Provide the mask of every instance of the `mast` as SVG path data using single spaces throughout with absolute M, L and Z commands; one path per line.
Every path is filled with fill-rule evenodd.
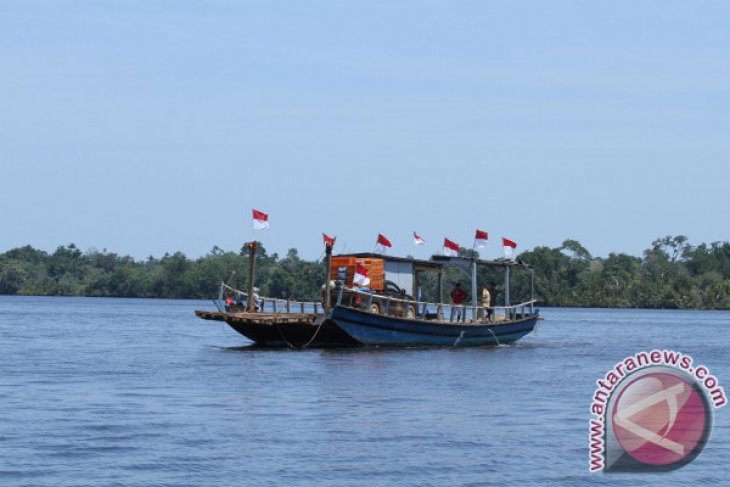
M 331 265 L 332 245 L 325 245 L 326 254 L 325 255 L 325 262 L 326 272 L 325 279 L 326 277 L 325 284 L 324 314 L 326 314 L 330 307 L 330 271 Z
M 257 246 L 256 241 L 252 241 L 247 244 L 249 251 L 249 264 L 247 308 L 247 312 L 253 312 L 255 304 L 253 300 L 254 278 L 255 256 Z
M 510 304 L 510 264 L 506 264 L 505 267 L 505 283 L 504 285 L 505 289 L 504 293 L 505 297 L 505 307 L 509 308 Z
M 476 258 L 472 256 L 471 282 L 472 292 L 472 305 L 474 309 L 474 313 L 473 318 L 476 322 L 477 316 L 477 308 L 478 304 L 477 299 L 477 267 Z

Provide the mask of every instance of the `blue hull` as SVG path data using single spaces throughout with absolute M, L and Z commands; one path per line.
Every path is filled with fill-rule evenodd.
M 359 342 L 366 345 L 393 346 L 438 346 L 463 347 L 496 345 L 510 343 L 533 331 L 538 318 L 537 314 L 527 315 L 518 319 L 497 324 L 457 324 L 419 320 L 413 320 L 374 314 L 351 308 L 338 306 L 332 309 L 330 318 L 340 329 Z

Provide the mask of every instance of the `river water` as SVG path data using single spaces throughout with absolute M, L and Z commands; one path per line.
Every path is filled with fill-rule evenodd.
M 615 485 L 723 485 L 730 451 L 730 408 L 716 409 L 712 436 L 704 451 L 690 465 L 666 474 L 605 475 L 588 473 L 588 420 L 595 382 L 625 356 L 658 347 L 682 351 L 709 368 L 730 392 L 730 312 L 544 309 L 538 331 L 512 346 L 472 349 L 259 350 L 224 324 L 196 319 L 193 309 L 213 307 L 205 301 L 13 297 L 0 298 L 0 485 L 5 486 L 249 486 L 350 486 Z

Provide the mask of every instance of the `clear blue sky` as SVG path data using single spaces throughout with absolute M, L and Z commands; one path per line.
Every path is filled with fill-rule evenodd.
M 0 251 L 27 244 L 49 251 L 74 241 L 83 251 L 93 247 L 141 258 L 179 250 L 194 258 L 205 254 L 215 245 L 234 251 L 251 238 L 251 207 L 270 213 L 271 230 L 256 233 L 269 251 L 283 254 L 293 246 L 308 260 L 322 255 L 321 231 L 338 235 L 336 251 L 371 251 L 379 231 L 394 242 L 391 254 L 423 256 L 440 250 L 443 236 L 470 247 L 476 227 L 490 232 L 491 243 L 482 255 L 498 257 L 500 235 L 517 241 L 519 251 L 539 245 L 558 246 L 566 238 L 577 239 L 596 256 L 618 251 L 639 255 L 657 236 L 686 234 L 694 244 L 729 239 L 730 123 L 730 2 L 643 1 L 595 2 L 523 1 L 59 1 L 0 1 Z M 426 248 L 414 248 L 410 237 L 415 229 L 427 239 Z

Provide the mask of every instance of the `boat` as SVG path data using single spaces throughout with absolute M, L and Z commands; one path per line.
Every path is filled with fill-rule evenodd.
M 533 268 L 526 263 L 507 259 L 489 261 L 471 257 L 450 257 L 437 255 L 428 260 L 362 253 L 333 256 L 329 247 L 326 256 L 327 284 L 323 286 L 321 302 L 302 302 L 260 297 L 254 292 L 252 271 L 247 292 L 234 289 L 222 283 L 216 312 L 195 311 L 200 318 L 227 322 L 230 327 L 260 346 L 301 348 L 314 347 L 392 346 L 399 347 L 439 346 L 458 347 L 484 346 L 509 344 L 534 331 L 540 317 L 533 298 Z M 477 275 L 480 268 L 502 271 L 505 280 L 501 290 L 505 304 L 484 309 L 477 300 Z M 471 303 L 445 303 L 443 283 L 447 268 L 461 269 L 471 279 Z M 511 274 L 515 271 L 526 271 L 529 275 L 529 300 L 515 304 L 510 302 Z M 367 287 L 358 286 L 354 274 L 358 264 L 369 274 Z M 240 305 L 222 305 L 224 293 L 235 293 Z M 422 298 L 426 293 L 424 283 L 436 284 L 429 294 L 438 298 L 430 302 Z
M 385 293 L 372 290 L 354 288 L 343 285 L 339 286 L 335 303 L 326 317 L 359 343 L 370 346 L 442 346 L 459 347 L 501 345 L 514 342 L 534 330 L 539 318 L 539 311 L 534 308 L 535 301 L 532 297 L 533 269 L 523 262 L 505 259 L 494 261 L 481 260 L 474 257 L 457 257 L 433 256 L 430 260 L 390 257 L 374 254 L 353 254 L 346 257 L 353 260 L 383 259 L 385 286 L 400 287 L 400 295 L 388 289 Z M 495 306 L 485 310 L 478 301 L 477 273 L 480 267 L 503 270 L 504 274 L 504 306 Z M 457 305 L 445 302 L 443 284 L 445 271 L 449 266 L 471 271 L 471 303 Z M 530 278 L 530 300 L 516 304 L 510 304 L 510 274 L 514 269 L 527 270 Z M 437 302 L 429 302 L 414 297 L 423 295 L 424 274 L 435 273 Z
M 349 347 L 362 345 L 325 318 L 324 309 L 320 302 L 302 302 L 263 297 L 256 297 L 259 309 L 248 310 L 246 303 L 247 293 L 221 283 L 220 297 L 226 294 L 235 296 L 243 301 L 243 304 L 227 305 L 223 299 L 214 300 L 217 311 L 196 310 L 195 314 L 202 319 L 225 322 L 234 330 L 252 341 L 256 346 L 280 348 L 286 347 L 297 349 L 311 347 L 321 348 L 328 347 Z
M 217 311 L 196 310 L 195 314 L 204 320 L 221 321 L 226 323 L 234 330 L 252 341 L 255 346 L 280 348 L 285 347 L 297 349 L 305 348 L 350 347 L 362 345 L 327 319 L 327 311 L 322 301 L 318 302 L 297 301 L 260 296 L 254 282 L 255 257 L 257 249 L 256 242 L 249 242 L 247 246 L 249 251 L 248 291 L 238 290 L 224 282 L 220 284 L 218 298 L 213 301 Z
M 538 318 L 534 315 L 527 315 L 499 323 L 490 324 L 477 322 L 453 323 L 441 320 L 405 319 L 397 317 L 379 316 L 365 311 L 338 306 L 333 309 L 329 319 L 335 322 L 337 326 L 362 345 L 387 346 L 447 346 L 458 347 L 500 345 L 511 343 L 534 330 Z

